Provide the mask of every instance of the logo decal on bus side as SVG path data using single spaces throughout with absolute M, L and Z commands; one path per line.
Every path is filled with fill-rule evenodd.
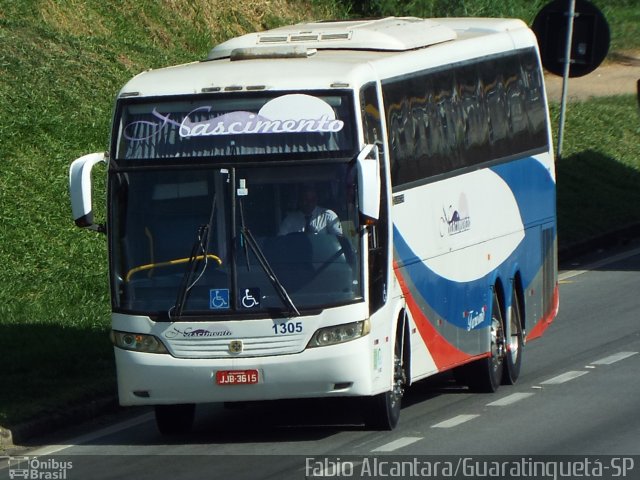
M 463 313 L 463 317 L 467 318 L 467 326 L 466 330 L 470 331 L 481 325 L 485 320 L 487 307 L 483 306 L 479 311 L 472 310 Z
M 442 207 L 443 214 L 440 218 L 441 222 L 440 235 L 442 238 L 446 235 L 450 236 L 462 233 L 471 229 L 471 217 L 470 219 L 468 204 L 466 195 L 462 193 L 458 201 L 457 208 L 450 204 L 448 208 Z

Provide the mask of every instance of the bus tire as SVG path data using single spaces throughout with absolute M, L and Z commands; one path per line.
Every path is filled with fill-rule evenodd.
M 161 434 L 166 435 L 173 435 L 187 433 L 191 430 L 193 424 L 195 413 L 195 404 L 180 404 L 178 405 L 159 405 L 155 406 L 155 416 L 157 427 Z
M 503 370 L 502 384 L 509 385 L 515 384 L 519 377 L 522 361 L 524 342 L 522 311 L 518 293 L 514 285 L 509 318 L 509 336 L 506 340 L 505 363 Z
M 365 426 L 370 429 L 377 430 L 393 430 L 397 425 L 400 417 L 401 407 L 401 403 L 406 383 L 406 375 L 405 364 L 403 360 L 403 328 L 397 332 L 394 350 L 393 377 L 393 386 L 391 390 L 365 399 L 364 414 Z
M 499 298 L 497 292 L 494 288 L 493 297 L 493 303 L 491 313 L 490 338 L 490 348 L 489 355 L 469 365 L 466 374 L 467 382 L 470 389 L 475 392 L 492 393 L 498 389 L 502 381 L 504 364 L 504 359 L 505 341 L 502 303 Z

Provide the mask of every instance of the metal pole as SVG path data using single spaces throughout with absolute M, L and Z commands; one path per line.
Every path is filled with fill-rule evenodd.
M 570 0 L 569 5 L 569 9 L 567 21 L 567 32 L 564 61 L 564 68 L 560 115 L 559 122 L 559 126 L 557 152 L 557 160 L 560 160 L 562 153 L 565 119 L 566 103 L 568 87 L 568 81 L 571 62 L 571 57 L 573 29 L 575 15 L 575 0 Z

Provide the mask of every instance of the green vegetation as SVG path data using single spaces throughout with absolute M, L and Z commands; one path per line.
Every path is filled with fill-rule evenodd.
M 557 163 L 558 225 L 560 245 L 566 247 L 581 241 L 600 235 L 604 232 L 640 223 L 640 119 L 638 106 L 635 96 L 624 96 L 596 98 L 589 101 L 569 104 L 568 108 L 562 159 Z M 553 124 L 556 129 L 559 105 L 552 105 Z
M 351 14 L 362 16 L 380 16 L 393 15 L 397 16 L 442 17 L 468 16 L 518 18 L 522 19 L 530 25 L 538 11 L 552 0 L 533 0 L 529 1 L 517 0 L 370 0 L 366 1 L 356 0 L 350 0 Z M 632 51 L 640 49 L 640 39 L 637 33 L 637 26 L 640 22 L 640 9 L 636 0 L 591 0 L 601 10 L 607 19 L 611 32 L 611 49 L 617 51 Z
M 35 416 L 50 414 L 70 402 L 77 402 L 115 391 L 113 355 L 107 336 L 110 320 L 105 237 L 73 227 L 67 188 L 69 162 L 82 154 L 106 149 L 114 97 L 125 81 L 142 70 L 201 59 L 212 45 L 231 36 L 311 18 L 346 18 L 347 14 L 504 15 L 530 18 L 539 3 L 519 0 L 484 2 L 400 1 L 341 2 L 337 0 L 237 0 L 229 3 L 216 0 L 175 0 L 164 2 L 152 0 L 0 0 L 0 241 L 0 425 L 13 425 Z M 558 165 L 560 242 L 569 242 L 640 219 L 638 117 L 633 96 L 596 100 L 572 105 L 567 121 L 564 160 Z M 634 29 L 640 19 L 635 0 L 603 2 L 617 23 L 613 42 L 622 50 L 639 48 Z M 99 185 L 96 191 L 97 203 L 104 196 Z

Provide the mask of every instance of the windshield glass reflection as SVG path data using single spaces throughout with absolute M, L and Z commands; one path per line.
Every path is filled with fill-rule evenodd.
M 225 315 L 280 312 L 286 314 L 362 300 L 360 246 L 353 164 L 331 163 L 323 165 L 154 171 L 146 170 L 112 174 L 113 203 L 111 212 L 112 262 L 116 310 L 149 314 L 168 315 L 179 306 L 181 315 Z

